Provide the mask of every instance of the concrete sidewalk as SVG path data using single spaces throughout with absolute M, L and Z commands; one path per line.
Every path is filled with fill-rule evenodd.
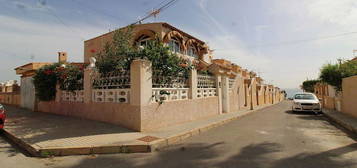
M 346 114 L 342 113 L 343 112 L 338 112 L 333 110 L 323 109 L 323 113 L 329 118 L 333 121 L 345 128 L 354 133 L 357 134 L 357 118 L 355 118 Z
M 63 116 L 37 112 L 33 112 L 19 108 L 7 106 L 7 119 L 4 133 L 7 137 L 34 156 L 46 157 L 51 156 L 59 156 L 85 154 L 123 153 L 144 152 L 150 152 L 158 148 L 161 148 L 175 143 L 179 141 L 230 121 L 239 118 L 255 111 L 271 107 L 266 105 L 254 110 L 248 110 L 230 113 L 211 117 L 196 121 L 181 124 L 149 132 L 137 132 L 118 126 L 110 124 L 94 121 Z

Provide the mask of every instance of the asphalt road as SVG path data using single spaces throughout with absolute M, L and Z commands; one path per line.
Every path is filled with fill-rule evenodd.
M 234 167 L 251 168 L 327 168 L 357 167 L 357 138 L 331 124 L 323 115 L 303 114 L 295 114 L 290 111 L 290 102 L 286 101 L 279 104 L 260 110 L 245 117 L 231 122 L 198 135 L 181 142 L 176 145 L 153 153 L 141 154 L 122 154 L 79 156 L 58 157 L 43 159 L 27 157 L 24 153 L 10 144 L 5 138 L 0 138 L 0 167 L 3 168 L 19 167 L 24 168 L 30 167 L 37 168 L 45 167 L 72 168 L 107 168 L 116 167 L 121 168 L 132 167 L 147 168 L 145 167 L 160 168 L 158 167 L 169 168 L 173 167 L 182 168 L 194 167 L 203 168 L 211 167 L 224 168 Z

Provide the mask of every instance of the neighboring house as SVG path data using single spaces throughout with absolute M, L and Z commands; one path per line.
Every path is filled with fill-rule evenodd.
M 350 76 L 352 77 L 343 78 L 342 81 L 342 91 L 337 91 L 334 86 L 329 85 L 325 83 L 321 82 L 314 85 L 314 92 L 319 99 L 320 99 L 322 106 L 324 109 L 335 110 L 344 113 L 346 113 L 355 117 L 357 117 L 357 105 L 357 76 Z M 357 61 L 357 57 L 355 58 L 348 61 Z
M 341 111 L 341 107 L 340 96 L 334 87 L 325 83 L 316 83 L 314 87 L 314 92 L 315 94 L 320 100 L 323 108 L 331 109 Z
M 16 68 L 15 69 L 17 75 L 21 75 L 21 83 L 20 92 L 21 102 L 20 107 L 32 110 L 35 110 L 36 101 L 35 90 L 33 82 L 33 76 L 35 75 L 35 71 L 45 65 L 48 65 L 52 63 L 37 62 L 33 62 L 35 63 L 29 63 Z
M 334 110 L 352 115 L 352 116 L 357 117 L 357 108 L 356 104 L 357 100 L 357 76 L 352 76 L 347 78 L 343 78 L 342 83 L 342 91 L 336 91 L 334 87 L 325 83 L 317 83 L 314 87 L 314 92 L 320 100 L 323 108 L 325 109 Z
M 33 62 L 18 67 L 16 68 L 15 69 L 17 75 L 21 75 L 21 80 L 20 95 L 21 102 L 20 106 L 24 108 L 29 109 L 35 111 L 36 109 L 37 101 L 36 103 L 35 88 L 33 82 L 33 77 L 35 74 L 36 70 L 37 70 L 46 65 L 50 65 L 54 63 L 48 62 Z M 68 56 L 66 52 L 58 52 L 58 62 L 67 62 L 67 58 Z M 84 63 L 71 63 L 77 65 L 81 65 Z
M 16 106 L 20 104 L 20 95 L 19 97 L 20 90 L 20 86 L 18 85 L 16 80 L 10 80 L 3 83 L 0 83 L 0 103 L 11 105 L 16 105 Z

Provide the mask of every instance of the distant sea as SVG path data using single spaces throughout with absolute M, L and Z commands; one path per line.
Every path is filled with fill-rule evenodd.
M 285 90 L 287 94 L 287 98 L 292 97 L 295 93 L 299 92 L 303 92 L 303 90 L 298 88 L 286 88 L 288 89 L 283 89 L 281 90 Z

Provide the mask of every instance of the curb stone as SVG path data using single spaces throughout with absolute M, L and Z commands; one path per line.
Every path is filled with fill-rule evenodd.
M 339 117 L 335 117 L 329 113 L 329 110 L 325 109 L 322 110 L 324 115 L 332 121 L 342 127 L 350 131 L 355 134 L 357 134 L 357 128 L 356 128 L 345 122 L 344 122 L 340 119 L 337 118 Z
M 24 141 L 19 138 L 18 138 L 10 133 L 4 129 L 3 128 L 3 133 L 5 136 L 6 137 L 19 147 L 26 151 L 27 152 L 32 156 L 38 157 L 39 155 L 40 157 L 38 150 Z

